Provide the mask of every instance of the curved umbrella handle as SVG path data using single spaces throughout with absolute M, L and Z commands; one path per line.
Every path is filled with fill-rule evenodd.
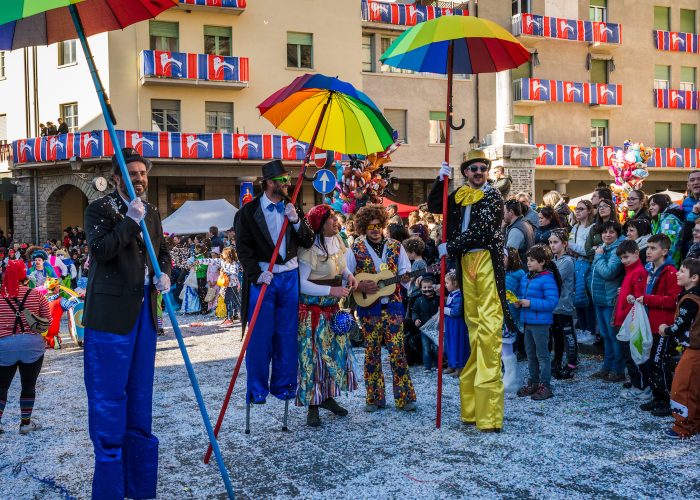
M 461 130 L 465 125 L 465 119 L 462 118 L 461 121 L 460 125 L 458 126 L 454 124 L 452 115 L 450 113 L 449 121 L 449 125 L 452 130 Z
M 317 176 L 317 172 L 316 171 L 313 175 L 309 176 L 306 173 L 306 167 L 304 167 L 302 175 L 304 179 L 312 183 L 315 182 Z

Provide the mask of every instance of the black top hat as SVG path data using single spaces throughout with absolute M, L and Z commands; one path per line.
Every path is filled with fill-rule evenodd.
M 145 158 L 136 150 L 132 148 L 122 148 L 121 151 L 125 161 L 125 165 L 134 162 L 140 162 L 144 164 L 149 171 L 151 167 L 151 161 Z M 121 173 L 116 153 L 111 159 L 113 169 L 113 173 L 120 175 Z
M 281 160 L 274 160 L 269 162 L 262 167 L 262 176 L 263 180 L 264 180 L 283 175 L 288 174 L 283 165 Z

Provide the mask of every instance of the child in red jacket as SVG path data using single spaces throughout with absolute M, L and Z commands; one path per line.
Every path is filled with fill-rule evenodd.
M 625 276 L 622 282 L 613 318 L 613 326 L 619 328 L 631 310 L 636 298 L 644 295 L 648 274 L 640 259 L 639 247 L 635 241 L 629 239 L 621 242 L 617 248 L 616 253 L 625 267 Z M 651 399 L 651 390 L 640 369 L 632 359 L 628 342 L 615 341 L 620 342 L 623 355 L 632 386 L 628 389 L 623 389 L 620 394 L 622 398 L 645 402 Z
M 665 417 L 671 415 L 670 402 L 670 393 L 673 369 L 671 357 L 675 344 L 669 337 L 661 337 L 658 333 L 660 325 L 673 323 L 674 319 L 677 298 L 681 290 L 677 282 L 677 272 L 669 255 L 671 244 L 669 237 L 663 234 L 655 234 L 649 238 L 647 249 L 647 270 L 649 274 L 645 294 L 636 299 L 646 305 L 653 338 L 653 342 L 650 359 L 640 367 L 650 383 L 653 395 L 652 400 L 639 406 L 642 410 L 651 412 L 654 416 Z

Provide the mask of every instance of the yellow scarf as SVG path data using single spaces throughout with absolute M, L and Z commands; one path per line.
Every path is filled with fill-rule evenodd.
M 484 191 L 480 189 L 475 189 L 469 186 L 463 186 L 458 189 L 455 195 L 455 199 L 456 203 L 465 206 L 471 205 L 481 200 L 484 195 Z

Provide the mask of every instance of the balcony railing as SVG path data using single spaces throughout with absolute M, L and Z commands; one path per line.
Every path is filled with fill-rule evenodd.
M 248 58 L 201 54 L 143 50 L 140 55 L 141 80 L 142 84 L 157 84 L 220 87 L 238 89 L 247 87 L 249 79 L 249 63 Z
M 134 131 L 117 130 L 120 147 L 132 147 L 146 158 L 261 160 L 279 159 L 284 160 L 304 160 L 308 144 L 296 140 L 289 136 L 270 134 L 195 133 Z M 106 130 L 91 131 L 17 140 L 12 143 L 13 164 L 66 161 L 75 156 L 86 158 L 108 157 L 114 154 L 114 146 Z M 336 153 L 336 159 L 341 159 L 340 155 Z
M 690 110 L 699 110 L 700 92 L 696 91 L 691 91 L 668 89 L 654 89 L 654 99 L 655 107 L 660 108 Z
M 604 106 L 622 106 L 622 86 L 614 84 L 603 84 L 587 82 L 576 82 L 553 80 L 546 80 L 531 78 L 523 78 L 514 81 L 513 95 L 514 101 L 543 101 L 575 103 Z
M 583 20 L 574 20 L 524 13 L 513 16 L 512 21 L 512 34 L 518 36 L 548 38 L 563 40 L 587 42 L 593 44 L 622 44 L 622 29 L 620 24 Z
M 245 9 L 247 5 L 247 0 L 179 0 L 181 8 L 192 10 L 206 10 L 210 12 L 225 13 L 236 15 L 240 15 Z
M 672 32 L 660 30 L 653 30 L 654 43 L 658 50 L 680 52 L 696 53 L 700 52 L 700 34 L 677 32 Z
M 536 159 L 536 165 L 545 166 L 607 167 L 611 165 L 611 160 L 615 155 L 616 148 L 612 146 L 596 147 L 584 147 L 555 144 L 536 144 L 540 153 Z M 700 149 L 688 148 L 653 148 L 653 153 L 647 162 L 647 167 L 672 168 L 693 168 L 700 165 Z
M 363 0 L 361 4 L 362 20 L 364 21 L 403 26 L 413 26 L 418 23 L 446 15 L 468 15 L 467 9 L 459 9 L 413 4 L 392 3 L 369 0 Z

